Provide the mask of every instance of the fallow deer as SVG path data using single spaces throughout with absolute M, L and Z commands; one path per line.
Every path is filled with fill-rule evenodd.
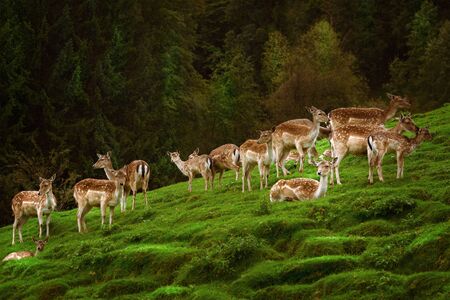
M 22 191 L 15 195 L 12 200 L 12 210 L 14 215 L 14 219 L 12 239 L 12 244 L 15 245 L 15 232 L 18 228 L 20 242 L 23 242 L 22 235 L 22 227 L 30 217 L 37 217 L 39 225 L 39 237 L 42 237 L 42 228 L 45 215 L 46 217 L 46 236 L 49 237 L 49 226 L 51 219 L 51 213 L 55 210 L 57 205 L 55 196 L 52 191 L 52 185 L 56 175 L 54 174 L 50 179 L 46 179 L 39 177 L 40 183 L 39 191 Z
M 367 136 L 380 132 L 388 131 L 389 132 L 400 134 L 405 131 L 417 132 L 418 128 L 410 116 L 404 116 L 402 115 L 395 127 L 388 130 L 381 125 L 370 125 L 366 126 L 358 125 L 345 125 L 333 130 L 331 141 L 333 156 L 337 158 L 335 165 L 336 184 L 341 184 L 340 178 L 339 167 L 342 160 L 348 152 L 355 155 L 363 155 L 367 153 Z
M 45 238 L 45 240 L 37 240 L 36 241 L 34 237 L 32 237 L 33 242 L 36 244 L 36 250 L 35 252 L 27 251 L 23 251 L 13 252 L 7 255 L 2 261 L 19 260 L 25 258 L 38 256 L 37 255 L 44 250 L 45 245 L 48 241 L 48 237 Z
M 251 139 L 244 142 L 239 148 L 242 167 L 242 192 L 245 192 L 245 184 L 247 181 L 247 187 L 250 192 L 251 190 L 251 172 L 256 165 L 258 166 L 260 177 L 260 189 L 263 189 L 263 186 L 267 188 L 268 184 L 267 180 L 269 175 L 270 166 L 273 161 L 272 130 L 268 130 L 264 131 L 260 131 L 260 136 L 258 140 Z
M 331 161 L 324 160 L 314 164 L 318 167 L 317 173 L 320 177 L 320 181 L 307 178 L 299 178 L 287 180 L 281 179 L 270 189 L 270 201 L 273 202 L 301 200 L 316 199 L 326 195 L 328 184 L 328 176 L 332 169 L 335 158 Z
M 184 175 L 188 177 L 188 191 L 192 193 L 192 181 L 196 174 L 201 174 L 204 179 L 205 183 L 205 191 L 209 190 L 208 189 L 208 182 L 213 190 L 213 161 L 207 154 L 199 155 L 197 150 L 190 155 L 188 160 L 184 161 L 181 160 L 180 155 L 178 151 L 174 152 L 167 152 L 167 153 L 171 160 L 178 168 Z
M 432 139 L 432 136 L 427 128 L 419 128 L 417 135 L 413 138 L 408 138 L 402 135 L 392 132 L 380 132 L 370 135 L 367 140 L 367 148 L 369 167 L 369 175 L 368 179 L 371 184 L 373 183 L 373 169 L 376 165 L 379 180 L 383 182 L 384 180 L 382 172 L 382 163 L 384 156 L 387 152 L 396 152 L 397 164 L 397 179 L 403 178 L 404 162 L 404 158 L 411 153 L 424 141 L 428 141 Z
M 389 106 L 383 110 L 378 108 L 362 108 L 354 107 L 333 109 L 329 114 L 330 123 L 333 130 L 344 125 L 383 125 L 388 120 L 394 117 L 398 109 L 403 108 L 410 108 L 410 104 L 409 99 L 387 93 L 387 95 L 390 100 Z
M 214 174 L 219 172 L 219 185 L 221 188 L 221 182 L 224 171 L 228 169 L 236 171 L 236 180 L 238 180 L 239 173 L 240 167 L 240 162 L 239 164 L 240 158 L 239 147 L 233 144 L 226 144 L 212 150 L 209 155 L 213 161 Z
M 314 146 L 320 131 L 320 123 L 329 121 L 327 115 L 322 111 L 313 106 L 306 109 L 313 115 L 313 121 L 306 121 L 302 124 L 296 124 L 295 122 L 289 121 L 282 123 L 275 127 L 272 136 L 272 140 L 274 151 L 277 174 L 279 178 L 279 168 L 282 168 L 283 173 L 286 177 L 287 171 L 283 163 L 291 150 L 296 149 L 299 154 L 298 164 L 299 162 L 299 172 L 303 172 L 303 164 L 304 152 L 310 151 L 310 148 Z
M 120 202 L 121 204 L 121 212 L 126 211 L 126 200 L 131 190 L 133 195 L 132 206 L 132 210 L 136 209 L 135 208 L 135 200 L 137 191 L 141 188 L 144 195 L 145 203 L 146 207 L 148 206 L 147 193 L 148 184 L 150 176 L 150 167 L 145 161 L 141 160 L 135 160 L 127 165 L 126 172 L 127 178 L 125 186 L 125 192 Z M 111 175 L 108 170 L 113 170 L 112 162 L 111 157 L 111 150 L 104 155 L 97 154 L 98 158 L 97 162 L 93 166 L 94 169 L 98 169 L 103 168 L 105 172 L 108 179 L 112 180 Z
M 73 194 L 78 206 L 77 216 L 78 232 L 87 232 L 87 228 L 85 218 L 86 214 L 94 207 L 99 207 L 101 212 L 101 223 L 103 228 L 105 222 L 106 210 L 108 206 L 110 210 L 109 219 L 109 227 L 111 227 L 113 222 L 114 210 L 119 203 L 123 196 L 126 182 L 126 165 L 122 169 L 116 170 L 108 169 L 108 172 L 113 180 L 105 180 L 88 178 L 82 180 L 75 184 L 74 189 L 74 194 Z

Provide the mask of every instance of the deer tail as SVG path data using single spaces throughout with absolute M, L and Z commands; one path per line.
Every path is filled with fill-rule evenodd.
M 147 164 L 143 163 L 140 163 L 137 167 L 136 171 L 136 175 L 142 178 L 146 178 L 145 177 L 149 172 L 150 170 Z
M 378 151 L 377 152 L 376 144 L 374 142 L 373 136 L 369 135 L 367 139 L 368 146 L 371 152 L 375 154 L 376 155 Z
M 232 159 L 234 164 L 237 165 L 238 165 L 240 159 L 240 155 L 239 148 L 237 148 L 233 151 L 232 155 Z

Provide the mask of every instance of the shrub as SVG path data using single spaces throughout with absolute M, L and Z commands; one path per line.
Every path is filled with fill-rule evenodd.
M 388 196 L 383 196 L 375 199 L 368 197 L 360 197 L 356 198 L 352 205 L 353 210 L 359 218 L 364 219 L 368 219 L 380 217 L 387 217 L 399 215 L 412 209 L 417 205 L 414 199 L 407 198 L 401 195 L 390 195 Z
M 271 214 L 272 206 L 271 208 L 271 203 L 267 197 L 265 197 L 260 201 L 258 209 L 253 213 L 257 216 L 266 215 L 267 215 Z
M 147 280 L 137 279 L 117 279 L 106 282 L 98 291 L 98 296 L 107 298 L 114 297 L 118 295 L 122 295 L 138 293 L 142 291 L 149 291 L 153 290 L 158 286 L 155 282 Z
M 372 221 L 368 221 L 352 227 L 346 230 L 347 233 L 352 235 L 371 236 L 383 236 L 390 235 L 398 231 L 397 230 L 396 226 L 387 221 L 383 220 L 374 220 Z

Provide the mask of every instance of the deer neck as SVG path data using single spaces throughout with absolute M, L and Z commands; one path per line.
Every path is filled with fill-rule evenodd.
M 390 119 L 394 117 L 396 113 L 398 108 L 397 108 L 393 102 L 390 102 L 388 107 L 383 111 L 383 123 Z
M 319 186 L 317 190 L 314 195 L 314 198 L 319 198 L 325 195 L 327 191 L 328 183 L 328 175 L 326 176 L 320 176 Z
M 115 192 L 115 200 L 116 206 L 119 202 L 121 198 L 122 199 L 124 192 L 124 186 L 122 186 L 117 182 L 115 182 L 116 187 Z
M 405 131 L 401 125 L 400 122 L 398 122 L 395 127 L 392 128 L 387 131 L 398 134 L 402 134 Z
M 109 180 L 113 180 L 114 178 L 114 177 L 111 171 L 113 169 L 112 164 L 112 162 L 110 161 L 108 161 L 108 165 L 104 167 L 104 170 L 106 175 Z
M 188 176 L 188 172 L 186 170 L 186 161 L 181 161 L 183 160 L 179 159 L 175 161 L 174 162 L 180 171 L 186 176 Z
M 36 251 L 34 253 L 30 252 L 30 255 L 36 257 L 40 252 L 36 246 Z
M 272 163 L 274 159 L 273 151 L 273 147 L 272 138 L 267 144 L 267 153 L 269 161 Z

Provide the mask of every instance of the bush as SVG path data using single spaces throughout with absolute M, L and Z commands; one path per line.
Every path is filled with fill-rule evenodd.
M 27 295 L 36 295 L 38 299 L 53 299 L 60 296 L 63 296 L 70 287 L 67 283 L 60 279 L 56 279 L 54 280 L 49 280 L 33 286 L 27 290 Z
M 368 197 L 359 197 L 353 202 L 352 207 L 357 216 L 363 220 L 368 219 L 380 217 L 387 217 L 396 216 L 404 213 L 413 209 L 416 205 L 416 201 L 413 199 L 407 198 L 401 195 L 392 195 L 388 196 L 383 196 L 375 199 Z
M 98 291 L 98 296 L 107 298 L 114 297 L 118 295 L 135 294 L 144 291 L 152 291 L 159 285 L 152 281 L 139 279 L 117 279 L 106 282 Z
M 271 214 L 272 206 L 271 208 L 271 203 L 267 197 L 264 197 L 260 202 L 257 210 L 255 210 L 254 214 L 257 216 L 267 215 Z
M 316 237 L 310 238 L 305 241 L 302 246 L 298 251 L 299 257 L 313 257 L 327 255 L 344 255 L 342 254 L 358 255 L 362 253 L 365 249 L 367 243 L 361 238 L 337 237 L 333 236 L 331 237 Z
M 450 292 L 450 277 L 448 272 L 426 272 L 412 275 L 407 279 L 406 283 L 406 287 L 408 290 L 408 298 L 425 299 L 447 299 Z
M 375 220 L 371 221 L 368 221 L 352 227 L 346 230 L 347 233 L 352 235 L 371 236 L 385 236 L 390 235 L 394 233 L 398 230 L 396 226 L 387 221 L 383 220 Z

